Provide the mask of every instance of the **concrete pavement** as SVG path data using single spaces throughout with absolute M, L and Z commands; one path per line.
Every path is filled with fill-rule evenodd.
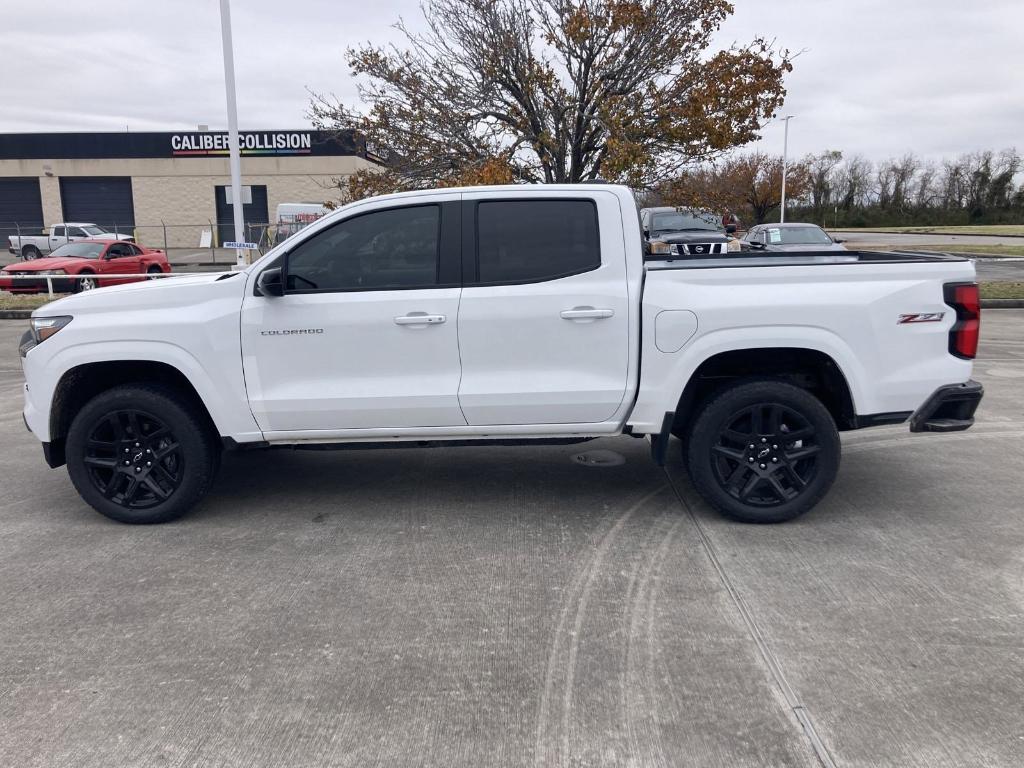
M 171 525 L 135 529 L 105 520 L 77 499 L 63 470 L 49 471 L 20 417 L 21 379 L 14 347 L 24 322 L 0 322 L 0 547 L 0 765 L 153 766 L 583 765 L 634 766 L 1015 766 L 1024 763 L 1024 499 L 1024 311 L 987 312 L 977 375 L 988 388 L 977 426 L 963 435 L 912 436 L 898 426 L 847 434 L 838 485 L 816 511 L 789 525 L 756 527 L 727 523 L 698 500 L 677 460 L 665 472 L 649 464 L 646 442 L 624 438 L 568 447 L 415 449 L 321 453 L 280 451 L 227 456 L 213 493 L 190 517 Z M 625 464 L 598 468 L 575 464 L 572 455 L 597 448 L 619 452 Z

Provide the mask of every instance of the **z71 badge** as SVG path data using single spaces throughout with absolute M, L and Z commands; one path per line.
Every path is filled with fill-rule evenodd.
M 897 323 L 902 324 L 924 323 L 931 322 L 939 322 L 944 318 L 945 312 L 939 312 L 937 313 L 927 313 L 905 314 L 900 314 Z

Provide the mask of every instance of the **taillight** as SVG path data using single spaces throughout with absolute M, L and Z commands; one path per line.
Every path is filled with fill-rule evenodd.
M 944 302 L 956 311 L 956 321 L 949 333 L 949 353 L 963 359 L 972 359 L 976 356 L 980 332 L 980 298 L 978 285 L 974 283 L 952 283 L 944 285 Z

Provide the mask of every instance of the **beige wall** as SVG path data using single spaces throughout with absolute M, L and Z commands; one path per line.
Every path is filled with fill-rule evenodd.
M 48 225 L 62 220 L 59 180 L 61 176 L 128 176 L 132 178 L 133 199 L 138 238 L 145 244 L 161 248 L 165 243 L 170 247 L 197 247 L 202 233 L 216 218 L 215 186 L 231 184 L 227 158 L 186 157 L 155 159 L 44 160 L 0 160 L 0 177 L 35 176 L 40 178 L 44 222 Z M 282 157 L 242 157 L 242 184 L 267 186 L 268 216 L 273 221 L 277 205 L 284 202 L 322 202 L 341 198 L 335 183 L 357 170 L 377 167 L 360 157 L 280 156 Z

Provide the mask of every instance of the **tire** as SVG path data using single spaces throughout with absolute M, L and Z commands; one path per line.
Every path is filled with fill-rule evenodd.
M 75 416 L 67 435 L 66 454 L 69 475 L 74 486 L 84 500 L 103 515 L 122 523 L 147 524 L 168 522 L 184 515 L 207 494 L 219 463 L 219 449 L 202 416 L 191 403 L 171 389 L 157 385 L 138 384 L 115 387 L 94 397 Z
M 147 270 L 147 275 L 152 275 L 163 274 L 163 272 L 159 266 L 155 265 L 151 265 Z M 147 278 L 153 280 L 158 278 L 152 277 Z
M 830 489 L 838 471 L 841 450 L 838 431 L 830 413 L 816 397 L 799 387 L 778 380 L 747 380 L 724 389 L 706 401 L 689 434 L 686 462 L 695 487 L 705 500 L 728 518 L 747 523 L 779 523 L 796 518 L 814 507 Z
M 35 246 L 25 246 L 22 251 L 23 260 L 28 261 L 37 259 L 41 257 L 40 251 Z
M 81 275 L 89 275 L 89 277 L 74 280 L 74 293 L 81 293 L 86 291 L 93 290 L 98 287 L 98 281 L 94 274 L 89 272 L 82 272 Z

